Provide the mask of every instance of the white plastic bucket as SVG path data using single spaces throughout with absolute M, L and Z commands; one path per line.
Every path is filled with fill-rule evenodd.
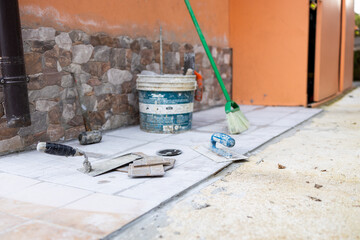
M 196 87 L 196 83 L 195 76 L 179 75 L 138 75 L 137 82 L 137 89 L 139 92 L 140 127 L 143 130 L 148 132 L 163 133 L 175 133 L 185 131 L 191 129 L 193 108 L 194 94 Z

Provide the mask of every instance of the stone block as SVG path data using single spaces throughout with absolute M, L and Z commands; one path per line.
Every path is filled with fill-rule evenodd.
M 176 52 L 178 52 L 180 49 L 180 44 L 176 42 L 172 42 L 174 43 L 171 43 L 170 48 L 171 46 L 171 51 Z
M 94 48 L 92 45 L 86 45 L 82 44 L 80 45 L 76 45 L 72 47 L 72 61 L 73 63 L 82 64 L 88 62 L 90 58 L 92 55 Z
M 43 88 L 47 86 L 58 85 L 62 84 L 61 83 L 61 79 L 62 75 L 61 73 L 45 73 L 47 74 L 42 74 L 30 76 L 30 80 L 28 85 L 28 89 L 31 90 L 38 90 Z
M 9 139 L 17 135 L 19 128 L 9 128 L 7 127 L 7 123 L 5 119 L 0 119 L 0 141 L 7 139 Z
M 36 103 L 36 108 L 35 106 L 36 111 L 40 111 L 45 112 L 49 111 L 51 108 L 58 104 L 56 101 L 44 100 L 37 100 Z
M 103 95 L 98 98 L 98 102 L 96 108 L 97 111 L 105 111 L 110 110 L 113 103 L 113 98 L 111 94 L 107 94 L 109 95 Z
M 125 69 L 126 67 L 126 50 L 124 49 L 116 48 L 112 48 L 111 51 L 109 61 L 110 59 L 111 68 L 116 68 Z
M 121 93 L 123 93 L 127 94 L 132 93 L 135 89 L 135 85 L 136 83 L 132 81 L 127 81 L 129 82 L 124 82 L 121 86 Z
M 128 103 L 132 106 L 138 106 L 138 96 L 134 94 L 127 94 L 128 99 Z
M 130 49 L 131 49 L 133 53 L 137 53 L 138 54 L 140 52 L 141 48 L 140 44 L 138 40 L 134 40 L 130 45 Z
M 89 112 L 89 117 L 91 124 L 91 125 L 93 128 L 101 126 L 105 123 L 106 119 L 105 118 L 105 114 L 102 110 L 102 112 L 96 111 L 98 112 Z
M 140 56 L 141 58 L 140 63 L 145 66 L 151 64 L 154 60 L 154 51 L 151 49 L 144 49 L 140 51 Z
M 224 64 L 230 65 L 231 63 L 231 54 L 224 54 Z
M 140 46 L 140 50 L 145 49 L 151 49 L 153 48 L 152 44 L 148 39 L 144 38 L 138 38 L 137 41 L 139 42 Z
M 75 87 L 70 87 L 72 88 L 65 88 L 61 95 L 61 99 L 65 100 L 75 100 L 78 94 L 77 93 L 77 89 L 76 91 Z M 66 101 L 68 102 L 70 102 L 68 101 Z M 71 102 L 73 101 L 70 101 Z
M 61 120 L 61 111 L 59 106 L 57 106 L 53 107 L 53 108 L 49 110 L 48 115 L 48 120 L 50 124 L 59 124 Z
M 141 56 L 138 54 L 134 53 L 132 54 L 131 65 L 131 71 L 135 73 L 139 73 L 145 69 L 145 66 L 141 65 Z
M 46 131 L 41 132 L 37 133 L 36 133 L 29 135 L 23 137 L 24 146 L 26 147 L 28 146 L 35 145 L 39 142 L 44 142 L 48 141 L 48 137 L 47 136 Z
M 146 70 L 154 72 L 158 74 L 160 74 L 160 64 L 158 63 L 152 63 L 146 66 Z
M 24 44 L 25 48 L 24 52 L 32 52 L 43 53 L 49 50 L 52 50 L 56 44 L 54 40 L 46 41 L 40 41 L 34 40 L 36 41 L 25 41 Z
M 95 111 L 97 106 L 97 97 L 95 95 L 91 95 L 89 96 L 85 96 L 83 97 L 83 101 L 87 109 L 87 111 Z
M 75 126 L 77 127 L 70 128 L 65 131 L 65 138 L 66 140 L 71 139 L 76 139 L 80 133 L 85 131 L 85 127 L 83 126 Z
M 181 53 L 182 52 L 187 52 L 185 53 L 192 52 L 193 52 L 194 48 L 191 44 L 187 43 L 183 44 L 182 44 L 180 48 Z
M 19 132 L 18 130 L 18 135 L 21 136 L 25 136 L 40 132 L 45 131 L 46 131 L 47 125 L 47 114 L 48 113 L 44 112 L 37 111 L 31 114 L 31 125 L 27 127 L 20 128 Z
M 22 140 L 20 136 L 14 136 L 16 137 L 12 137 L 12 138 L 0 141 L 0 151 L 1 153 L 8 152 L 13 152 L 19 150 L 21 150 L 23 147 L 24 146 Z
M 193 50 L 195 54 L 199 53 L 206 54 L 204 48 L 201 44 L 197 44 L 193 46 Z
M 86 94 L 93 91 L 93 87 L 92 87 L 89 85 L 85 83 L 81 84 L 81 86 L 82 94 Z
M 114 115 L 109 118 L 103 126 L 103 130 L 106 130 L 118 128 L 127 124 L 128 124 L 128 120 L 126 116 L 124 115 Z
M 74 85 L 74 81 L 73 77 L 69 74 L 62 76 L 61 81 L 61 87 L 66 88 L 73 87 Z
M 28 75 L 32 75 L 37 74 L 42 72 L 42 54 L 34 52 L 30 53 L 28 53 L 24 54 L 24 58 L 25 64 L 26 72 Z
M 43 72 L 45 73 L 58 72 L 57 66 L 58 67 L 57 63 L 58 55 L 58 48 L 56 47 L 51 50 L 48 51 L 43 54 L 42 63 Z
M 165 52 L 164 63 L 165 67 L 171 70 L 176 70 L 177 63 L 176 54 L 177 53 L 171 52 L 167 52 L 166 54 Z M 180 60 L 180 54 L 179 56 L 179 62 Z
M 67 51 L 70 51 L 72 46 L 72 41 L 68 33 L 63 32 L 61 33 L 55 37 L 55 41 L 59 48 L 63 49 Z
M 55 40 L 55 36 L 56 30 L 52 28 L 48 27 L 41 27 L 37 29 L 22 29 L 22 37 L 24 41 L 30 40 L 47 41 L 51 40 Z
M 171 52 L 172 50 L 171 45 L 165 42 L 163 42 L 163 53 L 167 52 Z M 157 42 L 153 43 L 153 48 L 155 53 L 158 54 L 160 53 L 160 43 L 159 41 L 155 41 Z
M 49 137 L 50 141 L 57 141 L 64 137 L 65 131 L 63 127 L 59 124 L 50 124 L 47 130 L 47 134 Z
M 123 95 L 114 95 L 112 103 L 112 110 L 113 114 L 122 114 L 128 112 L 128 98 L 126 94 L 121 94 Z
M 65 51 L 67 50 L 60 49 L 59 51 L 58 62 L 62 68 L 66 67 L 70 65 L 72 60 L 72 55 L 70 51 Z
M 108 62 L 95 62 L 91 61 L 87 63 L 82 65 L 82 67 L 83 71 L 87 72 L 93 76 L 99 77 L 103 76 L 105 72 L 107 72 L 110 68 L 110 63 Z
M 39 90 L 35 90 L 29 91 L 29 101 L 32 102 L 39 99 L 54 99 L 59 97 L 60 96 L 61 88 L 58 86 L 47 86 Z
M 84 124 L 83 117 L 80 115 L 74 115 L 76 116 L 66 123 L 70 126 L 83 126 Z
M 114 40 L 116 44 L 116 47 L 121 48 L 129 49 L 130 47 L 130 45 L 133 41 L 130 37 L 126 36 L 121 36 L 114 39 Z
M 111 48 L 107 46 L 98 46 L 94 48 L 94 60 L 100 62 L 107 62 L 109 61 Z
M 64 71 L 66 72 L 73 73 L 77 73 L 77 74 L 81 73 L 85 73 L 85 71 L 83 70 L 81 65 L 73 63 L 71 63 L 71 64 L 63 68 Z
M 203 68 L 210 68 L 211 66 L 210 62 L 206 54 L 204 54 L 201 65 L 202 65 Z
M 91 77 L 88 82 L 89 85 L 92 86 L 92 87 L 101 85 L 103 83 L 96 77 Z
M 111 83 L 103 83 L 103 84 L 98 86 L 94 86 L 94 91 L 96 96 L 99 96 L 105 94 L 111 94 L 115 93 L 116 89 Z
M 91 77 L 92 76 L 88 73 L 87 73 L 83 72 L 85 73 L 74 74 L 75 80 L 76 83 L 77 81 L 82 84 L 86 84 Z
M 89 44 L 90 42 L 90 36 L 84 32 L 80 30 L 74 30 L 69 33 L 69 36 L 73 43 L 78 44 Z
M 129 71 L 125 70 L 121 70 L 112 68 L 108 70 L 105 76 L 106 77 L 108 82 L 113 84 L 115 85 L 119 85 L 127 81 L 131 81 L 133 77 L 132 75 Z
M 95 46 L 104 45 L 108 46 L 109 47 L 116 47 L 116 40 L 115 42 L 113 38 L 104 33 L 101 33 L 94 35 L 90 37 L 90 41 L 91 45 Z
M 75 117 L 75 105 L 73 104 L 64 104 L 62 114 L 62 118 L 67 122 L 71 120 L 71 119 Z

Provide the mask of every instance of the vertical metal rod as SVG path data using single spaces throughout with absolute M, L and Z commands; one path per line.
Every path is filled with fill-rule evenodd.
M 3 86 L 5 99 L 5 109 L 8 127 L 14 127 L 12 128 L 27 126 L 31 125 L 27 85 L 27 79 L 25 69 L 23 49 L 19 11 L 18 0 L 0 0 L 0 61 L 2 76 L 0 82 Z
M 163 74 L 163 49 L 162 34 L 162 28 L 160 25 L 160 72 L 162 76 Z

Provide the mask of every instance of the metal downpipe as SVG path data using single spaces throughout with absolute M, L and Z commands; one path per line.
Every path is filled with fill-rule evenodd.
M 25 70 L 22 36 L 21 35 L 21 26 L 19 12 L 18 0 L 0 0 L 0 61 L 2 76 L 0 83 L 3 87 L 5 99 L 5 109 L 7 122 L 7 126 L 12 128 L 28 126 L 31 125 L 27 85 L 27 78 Z

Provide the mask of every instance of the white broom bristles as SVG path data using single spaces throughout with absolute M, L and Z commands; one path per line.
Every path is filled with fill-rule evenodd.
M 241 111 L 239 110 L 240 111 L 231 112 L 226 114 L 228 125 L 228 129 L 230 134 L 238 134 L 248 129 L 250 125 L 249 122 Z

